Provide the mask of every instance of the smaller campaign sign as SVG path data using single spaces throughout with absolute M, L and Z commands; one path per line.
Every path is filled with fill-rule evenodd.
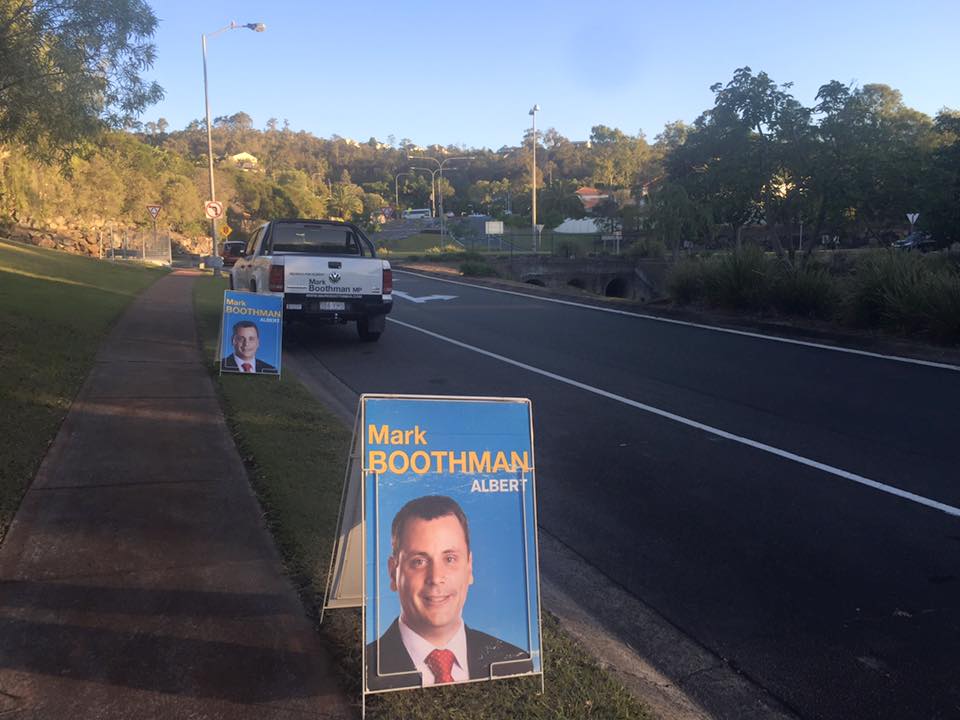
M 282 296 L 265 295 L 229 290 L 225 290 L 219 350 L 220 372 L 279 375 L 281 367 L 282 317 Z
M 484 398 L 362 395 L 359 423 L 363 478 L 363 593 L 364 693 L 419 688 L 439 684 L 475 682 L 542 673 L 532 418 L 530 401 L 522 398 Z

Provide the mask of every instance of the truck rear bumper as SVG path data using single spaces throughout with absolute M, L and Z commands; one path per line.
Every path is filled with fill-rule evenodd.
M 384 302 L 381 296 L 363 296 L 359 298 L 344 298 L 318 297 L 296 294 L 284 294 L 284 321 L 295 320 L 323 323 L 333 323 L 353 321 L 373 316 L 386 315 L 392 310 L 393 302 Z

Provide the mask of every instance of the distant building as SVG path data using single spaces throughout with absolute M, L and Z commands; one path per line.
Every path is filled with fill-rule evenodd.
M 582 187 L 574 192 L 579 198 L 585 210 L 590 211 L 594 209 L 602 200 L 607 199 L 610 195 L 602 193 L 598 189 L 591 187 Z
M 225 160 L 232 165 L 244 171 L 255 170 L 259 170 L 259 160 L 251 154 L 246 152 L 241 152 L 227 157 Z
M 575 219 L 567 218 L 562 224 L 554 228 L 554 232 L 560 234 L 591 234 L 600 233 L 601 229 L 597 224 L 595 220 L 591 218 Z

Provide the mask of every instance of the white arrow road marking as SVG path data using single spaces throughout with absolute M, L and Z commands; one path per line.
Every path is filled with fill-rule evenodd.
M 442 295 L 433 295 L 418 297 L 413 296 L 405 292 L 394 290 L 393 295 L 398 296 L 409 301 L 420 304 L 432 301 L 439 300 L 443 301 L 455 299 L 458 296 Z

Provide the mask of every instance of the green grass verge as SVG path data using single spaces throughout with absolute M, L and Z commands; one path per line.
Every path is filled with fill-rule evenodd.
M 282 553 L 289 572 L 314 618 L 322 601 L 351 433 L 289 374 L 280 380 L 226 375 L 219 377 L 219 386 L 228 421 L 242 454 L 251 469 L 254 487 Z M 544 613 L 543 635 L 546 694 L 539 695 L 540 679 L 527 678 L 370 696 L 368 703 L 368 718 L 407 720 L 441 720 L 591 718 L 649 718 L 643 707 L 564 633 L 553 616 Z M 328 610 L 320 631 L 332 647 L 346 690 L 359 700 L 361 672 L 360 619 L 359 610 Z M 212 372 L 225 281 L 202 279 L 194 287 L 199 332 Z
M 420 233 L 400 239 L 393 240 L 383 243 L 379 240 L 375 234 L 372 238 L 378 248 L 384 247 L 390 252 L 397 252 L 401 253 L 408 252 L 422 252 L 430 248 L 436 247 L 441 244 L 441 237 L 439 233 Z
M 167 270 L 128 264 L 115 264 L 28 245 L 0 240 L 0 315 L 4 323 L 3 341 L 0 345 L 0 473 L 0 540 L 3 536 L 24 493 L 33 478 L 70 405 L 91 368 L 97 350 L 113 323 L 131 300 Z

